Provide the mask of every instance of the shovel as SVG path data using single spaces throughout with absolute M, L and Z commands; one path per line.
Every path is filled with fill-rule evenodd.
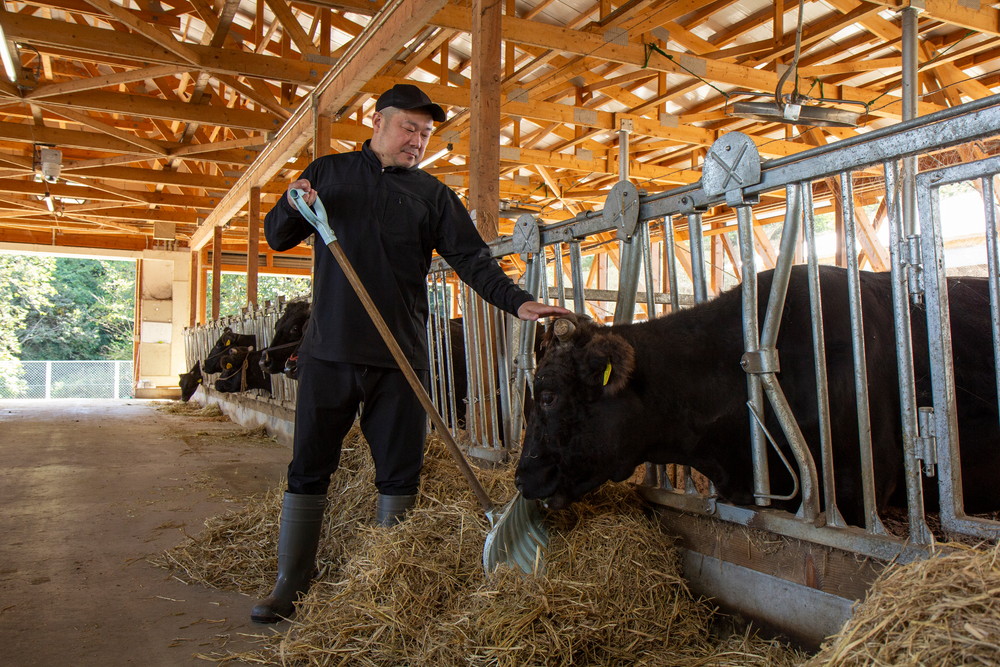
M 328 217 L 322 201 L 317 197 L 312 210 L 304 199 L 304 191 L 292 188 L 290 195 L 298 210 L 309 224 L 315 228 L 348 279 L 394 359 L 421 403 L 483 508 L 491 527 L 484 544 L 483 565 L 486 572 L 491 572 L 502 562 L 518 568 L 526 574 L 540 571 L 542 567 L 541 550 L 547 545 L 548 537 L 536 502 L 524 499 L 519 492 L 505 507 L 499 508 L 493 503 L 471 468 L 442 418 L 348 259 L 328 222 Z

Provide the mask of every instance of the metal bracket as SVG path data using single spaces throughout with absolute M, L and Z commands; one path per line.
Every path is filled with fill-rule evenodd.
M 539 220 L 529 213 L 523 213 L 517 220 L 515 224 L 512 237 L 513 247 L 515 253 L 520 253 L 521 258 L 526 260 L 529 254 L 536 254 L 540 252 L 541 248 L 541 242 L 539 226 Z
M 923 269 L 920 246 L 920 235 L 912 235 L 906 237 L 904 243 L 905 265 L 908 291 L 910 296 L 911 304 L 918 305 L 923 303 L 924 290 Z
M 935 469 L 937 462 L 935 427 L 935 415 L 933 407 L 919 407 L 918 412 L 918 436 L 915 440 L 915 457 L 922 462 L 925 476 L 933 478 L 936 474 Z
M 730 132 L 717 139 L 709 149 L 703 168 L 701 181 L 703 190 L 710 196 L 728 193 L 732 190 L 740 190 L 760 182 L 761 176 L 760 155 L 753 141 L 748 135 L 738 132 Z
M 707 211 L 707 207 L 697 205 L 693 196 L 684 195 L 680 197 L 678 204 L 678 213 L 684 215 L 703 212 Z
M 629 241 L 636 231 L 639 217 L 639 194 L 635 185 L 628 181 L 620 181 L 613 186 L 607 197 L 603 212 L 604 220 L 606 224 L 617 228 L 617 239 L 625 241 Z
M 769 348 L 745 353 L 742 357 L 740 363 L 742 369 L 749 374 L 776 373 L 780 371 L 780 366 L 778 354 L 776 348 Z

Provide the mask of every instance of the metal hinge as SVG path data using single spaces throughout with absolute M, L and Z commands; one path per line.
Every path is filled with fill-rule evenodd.
M 924 474 L 928 477 L 934 477 L 936 473 L 935 469 L 937 464 L 935 426 L 935 420 L 934 407 L 919 407 L 918 412 L 918 436 L 915 440 L 915 457 L 922 462 Z

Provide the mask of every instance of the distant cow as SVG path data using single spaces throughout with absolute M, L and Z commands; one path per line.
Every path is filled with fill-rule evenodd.
M 270 345 L 263 352 L 261 363 L 265 371 L 272 374 L 283 373 L 292 379 L 296 378 L 296 361 L 298 346 L 307 328 L 311 310 L 309 301 L 297 299 L 289 302 L 284 312 L 275 325 L 275 332 Z M 455 381 L 446 383 L 449 387 L 453 385 L 460 422 L 464 424 L 466 411 L 467 384 L 464 336 L 461 318 L 449 319 L 449 331 L 451 343 L 450 353 Z
M 228 348 L 221 357 L 222 373 L 215 383 L 216 390 L 225 393 L 232 393 L 246 391 L 252 389 L 261 389 L 271 393 L 271 384 L 270 375 L 263 372 L 260 366 L 261 352 L 249 347 L 237 346 Z
M 309 320 L 311 310 L 310 301 L 303 299 L 296 299 L 288 302 L 283 313 L 275 325 L 275 331 L 268 348 L 264 349 L 261 361 L 263 367 L 266 372 L 271 374 L 284 373 L 294 380 L 297 376 L 295 364 L 297 352 Z
M 738 504 L 753 504 L 746 375 L 740 365 L 743 347 L 740 289 L 731 290 L 704 304 L 647 322 L 606 327 L 581 319 L 570 341 L 548 340 L 535 377 L 536 409 L 530 418 L 516 476 L 525 497 L 543 499 L 553 508 L 563 508 L 607 480 L 624 481 L 643 462 L 690 465 L 711 478 L 723 498 Z M 1000 510 L 1000 432 L 989 322 L 989 295 L 986 280 L 962 278 L 948 279 L 967 511 Z M 860 273 L 877 502 L 880 507 L 905 496 L 895 338 L 893 328 L 890 274 Z M 863 524 L 863 514 L 853 361 L 846 270 L 821 266 L 822 299 L 826 341 L 838 506 L 849 523 Z M 821 462 L 807 276 L 803 265 L 793 268 L 776 346 L 781 360 L 778 378 L 818 466 Z M 930 405 L 925 313 L 916 308 L 912 317 L 919 405 Z M 793 482 L 771 451 L 771 481 L 775 494 L 789 493 Z M 771 271 L 758 274 L 761 322 L 772 279 Z M 785 451 L 789 451 L 772 412 L 766 409 L 766 424 Z M 798 504 L 777 502 L 776 506 L 792 509 Z
M 234 333 L 230 327 L 226 327 L 218 340 L 208 353 L 204 361 L 202 368 L 205 373 L 218 373 L 222 372 L 221 357 L 229 348 L 236 346 L 241 346 L 256 347 L 256 336 L 251 334 L 246 335 L 242 334 Z
M 203 383 L 203 376 L 201 370 L 200 362 L 196 361 L 188 373 L 179 374 L 179 386 L 181 389 L 181 395 L 182 401 L 187 402 L 194 394 Z

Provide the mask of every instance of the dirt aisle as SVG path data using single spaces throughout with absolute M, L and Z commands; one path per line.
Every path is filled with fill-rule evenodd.
M 0 636 L 4 665 L 207 665 L 194 654 L 218 650 L 226 637 L 230 648 L 251 645 L 241 634 L 262 632 L 262 628 L 247 621 L 251 598 L 184 583 L 146 562 L 146 558 L 183 541 L 183 531 L 197 535 L 205 519 L 234 507 L 234 500 L 275 486 L 284 474 L 291 450 L 267 439 L 239 436 L 243 429 L 232 422 L 169 414 L 155 410 L 164 402 L 134 400 L 0 401 Z

